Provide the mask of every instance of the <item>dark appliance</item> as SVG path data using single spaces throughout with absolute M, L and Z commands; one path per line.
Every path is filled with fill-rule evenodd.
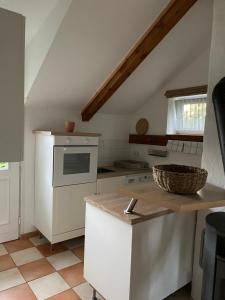
M 218 82 L 213 91 L 212 97 L 213 101 L 215 114 L 217 126 L 218 134 L 220 145 L 222 158 L 224 170 L 225 170 L 225 77 Z
M 202 254 L 200 258 L 200 263 L 203 268 L 203 273 L 202 300 L 225 300 L 225 212 L 218 212 L 210 214 L 206 217 L 206 226 L 205 235 L 202 241 Z M 213 101 L 214 108 L 219 139 L 224 170 L 225 172 L 225 77 L 218 82 L 213 91 L 212 97 Z
M 209 214 L 206 218 L 206 226 L 204 238 L 202 241 L 202 257 L 203 277 L 202 296 L 201 300 L 225 300 L 225 212 L 217 212 Z

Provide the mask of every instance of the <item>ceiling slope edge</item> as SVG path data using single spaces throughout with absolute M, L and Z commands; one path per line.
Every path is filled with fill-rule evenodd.
M 59 29 L 64 18 L 65 18 L 69 8 L 73 0 L 66 0 L 62 1 L 60 0 L 43 24 L 38 32 L 31 41 L 26 48 L 25 59 L 25 103 L 29 101 L 29 94 L 32 87 L 35 81 L 49 51 Z

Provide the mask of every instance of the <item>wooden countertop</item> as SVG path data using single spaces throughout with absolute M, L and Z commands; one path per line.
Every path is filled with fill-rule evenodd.
M 102 173 L 98 173 L 97 175 L 97 179 L 111 178 L 113 177 L 126 176 L 138 174 L 142 174 L 147 173 L 147 174 L 152 173 L 152 169 L 130 169 L 120 168 L 112 166 L 103 166 L 103 168 L 109 169 L 114 171 L 115 172 Z
M 214 185 L 210 184 L 206 184 L 204 188 L 200 190 L 197 194 L 191 195 L 181 195 L 177 194 L 169 193 L 160 189 L 154 181 L 150 183 L 131 185 L 127 185 L 120 188 L 118 192 L 122 195 L 135 198 L 162 207 L 178 212 L 192 211 L 201 210 L 218 207 L 225 207 L 225 190 Z
M 131 225 L 143 222 L 147 220 L 151 219 L 168 214 L 174 212 L 168 209 L 157 206 L 152 204 L 147 201 L 141 201 L 143 200 L 138 201 L 135 207 L 133 214 L 124 214 L 124 211 L 127 207 L 130 201 L 130 197 L 125 197 L 114 193 L 115 194 L 105 194 L 85 197 L 85 201 L 90 204 L 106 212 Z
M 98 133 L 77 132 L 76 131 L 71 133 L 69 132 L 62 132 L 47 130 L 46 131 L 42 130 L 33 130 L 33 133 L 38 134 L 50 135 L 59 136 L 80 136 L 95 137 L 99 137 L 102 135 Z
M 155 182 L 149 182 L 151 183 L 126 185 L 119 189 L 119 194 L 104 194 L 85 197 L 86 202 L 112 215 L 129 224 L 133 225 L 151 219 L 174 212 L 184 212 L 193 211 L 225 206 L 225 190 L 211 184 L 206 184 L 206 186 L 195 195 L 181 195 L 165 192 L 158 187 Z M 124 214 L 124 211 L 127 207 L 132 197 L 139 199 L 134 209 L 134 214 Z

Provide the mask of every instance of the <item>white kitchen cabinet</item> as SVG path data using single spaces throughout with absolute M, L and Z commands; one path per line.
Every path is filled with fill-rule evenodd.
M 112 193 L 116 192 L 119 187 L 125 184 L 125 176 L 117 176 L 119 177 L 114 177 L 99 179 L 97 181 L 97 193 L 100 194 L 108 193 Z
M 0 161 L 13 162 L 18 162 L 23 160 L 24 128 L 24 72 L 25 32 L 25 19 L 22 15 L 0 8 L 0 43 L 1 47 L 0 56 L 0 95 L 1 107 L 0 130 L 1 147 L 0 148 Z
M 145 182 L 152 181 L 152 173 L 141 173 L 135 174 L 136 173 L 124 176 L 119 176 L 107 178 L 98 179 L 97 182 L 97 192 L 98 194 L 111 193 L 116 193 L 118 189 L 122 186 L 126 184 L 136 184 L 142 182 L 142 183 Z
M 162 300 L 191 281 L 192 277 L 192 268 L 193 250 L 195 226 L 195 212 L 191 213 L 173 213 L 152 219 L 133 225 L 129 224 L 93 205 L 86 203 L 85 251 L 84 277 L 106 300 Z
M 90 183 L 78 184 L 56 187 L 53 186 L 53 172 L 54 168 L 53 164 L 54 150 L 54 135 L 36 134 L 36 141 L 35 166 L 35 207 L 34 211 L 35 217 L 35 226 L 52 244 L 84 235 L 85 229 L 85 208 L 84 197 L 96 193 L 96 181 Z
M 35 205 L 35 225 L 37 228 L 52 244 L 84 235 L 85 231 L 85 208 L 84 197 L 96 193 L 96 182 L 90 183 L 53 188 L 49 186 L 48 191 L 45 187 L 43 192 L 36 192 Z
M 85 206 L 84 197 L 88 195 L 94 194 L 96 191 L 96 183 L 88 183 L 86 184 L 74 185 L 54 188 L 53 195 L 53 217 L 54 215 L 53 222 L 53 235 L 63 234 L 63 233 L 79 229 L 83 229 L 85 226 Z

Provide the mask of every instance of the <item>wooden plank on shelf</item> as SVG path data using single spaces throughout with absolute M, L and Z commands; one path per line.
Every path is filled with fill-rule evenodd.
M 221 188 L 211 184 L 206 184 L 204 188 L 197 193 L 193 195 L 183 195 L 175 194 L 164 191 L 158 187 L 156 183 L 152 182 L 153 183 L 143 184 L 130 185 L 122 187 L 118 191 L 118 193 L 125 196 L 133 197 L 140 200 L 162 207 L 170 209 L 177 212 L 184 212 L 202 210 L 218 207 L 225 207 L 225 190 Z
M 142 135 L 130 134 L 129 137 L 129 143 L 134 144 L 142 144 L 151 145 L 166 146 L 169 139 L 170 140 L 190 141 L 197 142 L 203 142 L 203 136 L 201 135 L 179 135 L 181 134 L 173 135 Z
M 194 4 L 198 0 L 171 0 L 155 21 L 140 39 L 136 43 L 134 46 L 128 53 L 123 60 L 90 100 L 82 112 L 82 120 L 87 121 L 91 119 L 95 113 L 99 110 L 127 79 L 152 51 L 163 39 L 170 31 L 182 18 L 187 12 Z
M 168 140 L 167 139 L 166 135 L 141 135 L 131 134 L 129 137 L 129 143 L 136 144 L 144 144 L 151 145 L 166 146 Z
M 179 89 L 169 90 L 165 92 L 165 96 L 168 98 L 172 98 L 185 96 L 198 95 L 203 94 L 207 94 L 208 86 L 209 85 L 201 85 L 203 86 L 198 86 L 185 88 Z
M 171 135 L 173 134 L 168 134 L 167 137 L 168 140 L 173 140 L 188 141 L 199 142 L 203 142 L 203 135 L 183 135 L 179 134 Z

